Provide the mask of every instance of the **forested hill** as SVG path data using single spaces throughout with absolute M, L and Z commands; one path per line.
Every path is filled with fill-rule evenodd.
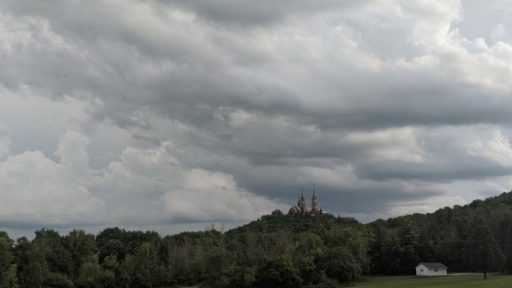
M 226 232 L 226 235 L 230 236 L 235 234 L 258 233 L 269 233 L 276 232 L 299 233 L 308 232 L 321 233 L 321 229 L 328 229 L 334 225 L 346 225 L 357 226 L 363 229 L 363 225 L 353 218 L 347 217 L 334 216 L 331 214 L 324 214 L 316 217 L 302 216 L 295 217 L 286 215 L 277 209 L 272 214 L 263 216 L 259 219 L 242 226 L 238 227 Z
M 474 201 L 470 205 L 445 208 L 429 214 L 416 214 L 362 224 L 353 219 L 326 214 L 319 216 L 288 216 L 278 211 L 225 233 L 217 231 L 188 232 L 162 237 L 155 232 L 128 231 L 117 228 L 108 228 L 95 235 L 77 229 L 63 236 L 52 230 L 39 230 L 32 241 L 25 238 L 13 240 L 4 232 L 0 232 L 0 287 L 25 287 L 30 288 L 53 287 L 177 287 L 191 285 L 215 288 L 234 287 L 261 288 L 339 287 L 347 282 L 356 281 L 364 274 L 413 274 L 417 262 L 440 261 L 447 265 L 450 271 L 512 272 L 512 193 L 505 193 L 497 197 Z
M 344 230 L 357 230 L 362 233 L 368 233 L 370 238 L 368 250 L 368 266 L 361 265 L 364 272 L 376 274 L 410 274 L 414 272 L 413 267 L 420 262 L 444 262 L 452 272 L 462 271 L 505 271 L 512 272 L 512 191 L 501 195 L 483 200 L 476 200 L 467 205 L 442 208 L 433 213 L 408 215 L 386 220 L 378 220 L 365 225 L 361 224 L 352 218 L 338 217 L 327 214 L 320 217 L 290 217 L 276 211 L 271 215 L 264 216 L 246 225 L 227 232 L 227 236 L 252 234 L 257 233 L 289 233 L 294 234 L 308 232 L 315 234 L 325 241 L 327 232 L 334 227 Z
M 452 272 L 459 271 L 482 271 L 489 270 L 493 271 L 504 270 L 512 273 L 512 191 L 484 200 L 476 200 L 465 206 L 446 207 L 430 214 L 416 214 L 376 221 L 367 225 L 372 232 L 372 244 L 370 249 L 371 265 L 371 272 L 386 274 L 409 273 L 411 265 L 420 261 L 441 261 L 447 265 Z

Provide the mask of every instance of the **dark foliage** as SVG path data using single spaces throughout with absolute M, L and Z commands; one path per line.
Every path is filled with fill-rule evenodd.
M 433 213 L 425 214 L 416 214 L 385 220 L 379 220 L 369 224 L 374 239 L 371 245 L 370 252 L 371 272 L 377 274 L 409 274 L 414 273 L 413 264 L 419 261 L 428 262 L 442 262 L 448 266 L 451 272 L 481 272 L 485 275 L 489 272 L 512 272 L 512 192 L 483 200 L 476 200 L 465 206 L 446 207 Z
M 326 214 L 319 216 L 288 216 L 278 211 L 243 226 L 224 233 L 217 231 L 187 232 L 161 238 L 156 232 L 127 231 L 117 228 L 107 228 L 95 236 L 76 229 L 64 237 L 52 230 L 37 230 L 33 241 L 21 237 L 15 243 L 5 232 L 0 232 L 0 288 L 24 287 L 31 288 L 54 287 L 105 288 L 130 287 L 174 287 L 186 285 L 199 285 L 210 288 L 238 287 L 242 288 L 273 287 L 337 287 L 341 284 L 356 281 L 365 273 L 382 274 L 413 274 L 416 263 L 438 261 L 446 264 L 452 272 L 463 271 L 497 272 L 512 272 L 512 193 L 505 193 L 497 197 L 475 201 L 468 205 L 442 209 L 430 214 L 416 214 L 379 221 L 364 225 L 351 218 L 336 217 Z

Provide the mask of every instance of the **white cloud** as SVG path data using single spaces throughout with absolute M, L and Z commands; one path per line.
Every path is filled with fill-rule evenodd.
M 492 39 L 496 42 L 497 42 L 503 39 L 503 38 L 507 33 L 506 29 L 505 28 L 502 24 L 498 24 L 492 28 L 491 35 Z
M 284 207 L 275 204 L 265 198 L 253 195 L 238 187 L 234 180 L 231 176 L 220 173 L 213 173 L 208 171 L 193 169 L 183 174 L 178 181 L 181 183 L 170 191 L 166 192 L 162 198 L 165 204 L 165 210 L 170 218 L 185 219 L 204 222 L 210 219 L 215 219 L 223 221 L 232 221 L 233 219 L 249 221 L 254 219 L 263 213 L 268 214 L 274 209 Z
M 262 197 L 254 195 L 237 186 L 232 177 L 226 174 L 198 169 L 184 169 L 172 155 L 172 147 L 167 143 L 153 149 L 137 149 L 129 146 L 121 155 L 121 160 L 110 163 L 105 169 L 93 170 L 88 167 L 88 156 L 84 148 L 90 140 L 76 132 L 67 132 L 60 139 L 56 154 L 60 159 L 57 163 L 38 151 L 9 156 L 5 161 L 0 162 L 0 196 L 2 200 L 0 207 L 0 215 L 4 225 L 42 225 L 127 224 L 131 225 L 138 224 L 150 225 L 200 221 L 208 223 L 221 221 L 228 222 L 250 220 L 279 206 Z
M 468 147 L 468 153 L 475 156 L 480 157 L 486 158 L 492 161 L 500 164 L 504 166 L 508 166 L 512 168 L 512 150 L 511 139 L 505 136 L 501 130 L 497 129 L 493 131 L 486 131 L 478 136 L 480 137 L 466 144 Z
M 6 128 L 3 127 L 0 122 L 0 161 L 6 158 L 10 151 L 10 140 L 7 134 Z
M 0 204 L 0 216 L 4 225 L 62 225 L 96 223 L 106 215 L 106 206 L 104 202 L 92 195 L 85 186 L 75 182 L 68 170 L 61 165 L 47 158 L 40 152 L 34 151 L 12 156 L 0 163 L 0 196 L 2 200 Z
M 93 102 L 85 101 L 74 96 L 66 96 L 53 100 L 38 94 L 33 88 L 26 86 L 13 89 L 9 89 L 0 84 L 0 122 L 5 128 L 4 130 L 12 144 L 11 149 L 13 153 L 18 153 L 29 150 L 41 150 L 47 154 L 53 153 L 58 143 L 60 136 L 69 130 L 79 130 L 92 120 L 91 110 L 95 104 Z
M 89 157 L 85 149 L 90 142 L 87 138 L 80 134 L 76 132 L 68 132 L 60 137 L 58 149 L 54 154 L 60 158 L 60 164 L 68 170 L 74 174 L 79 175 L 86 176 L 89 172 Z M 70 175 L 71 177 L 75 175 Z
M 171 144 L 164 142 L 160 147 L 149 149 L 137 149 L 129 146 L 122 154 L 120 161 L 113 162 L 95 178 L 96 187 L 94 189 L 107 193 L 112 202 L 113 209 L 121 219 L 132 221 L 156 221 L 160 223 L 186 222 L 245 221 L 271 211 L 279 206 L 264 198 L 250 193 L 237 185 L 232 176 L 223 173 L 207 171 L 202 169 L 189 169 L 182 166 L 172 154 L 173 148 Z M 123 198 L 122 202 L 116 201 Z

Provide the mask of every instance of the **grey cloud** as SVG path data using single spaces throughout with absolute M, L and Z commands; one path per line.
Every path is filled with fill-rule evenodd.
M 427 188 L 420 184 L 412 188 L 398 183 L 373 181 L 347 181 L 344 183 L 328 183 L 327 181 L 315 180 L 313 176 L 307 181 L 295 181 L 294 185 L 290 185 L 290 180 L 298 175 L 293 172 L 284 172 L 280 173 L 275 169 L 271 169 L 275 175 L 267 178 L 273 180 L 267 182 L 241 177 L 241 184 L 245 185 L 252 191 L 262 191 L 263 195 L 267 196 L 285 203 L 294 204 L 303 189 L 306 195 L 310 197 L 313 189 L 315 189 L 320 200 L 322 208 L 329 212 L 336 214 L 348 215 L 360 213 L 365 214 L 370 214 L 376 212 L 389 215 L 391 208 L 398 203 L 405 203 L 409 201 L 427 201 L 429 198 L 443 195 L 444 191 L 434 188 Z
M 27 151 L 40 151 L 58 167 L 61 155 L 54 155 L 59 137 L 70 131 L 79 131 L 91 141 L 84 150 L 91 162 L 87 167 L 96 178 L 87 188 L 92 197 L 119 210 L 114 220 L 124 224 L 139 216 L 145 223 L 200 222 L 208 218 L 239 221 L 294 202 L 299 186 L 316 185 L 328 210 L 337 213 L 391 215 L 403 201 L 434 203 L 432 199 L 447 194 L 435 185 L 480 178 L 505 185 L 498 177 L 510 175 L 510 128 L 512 109 L 510 94 L 511 45 L 484 47 L 454 30 L 459 20 L 458 1 L 421 6 L 411 2 L 333 1 L 204 1 L 200 0 L 147 2 L 114 0 L 80 2 L 58 1 L 51 5 L 34 1 L 3 1 L 0 6 L 0 44 L 0 66 L 0 94 L 21 112 L 27 106 L 36 131 L 52 126 L 45 137 L 38 137 L 13 113 L 0 115 L 0 125 L 8 126 L 9 156 L 16 157 Z M 178 181 L 180 176 L 195 177 L 196 182 L 228 187 L 227 191 L 211 188 L 211 195 L 218 195 L 238 209 L 212 209 L 203 202 L 188 198 L 188 194 L 206 198 L 206 188 Z M 166 211 L 168 219 L 150 212 L 143 216 L 124 213 L 135 207 L 148 211 Z M 257 197 L 252 207 L 243 194 Z M 43 102 L 41 116 L 32 108 Z M 172 157 L 160 151 L 169 144 Z M 52 113 L 47 122 L 41 120 L 44 113 Z M 114 202 L 123 199 L 117 207 Z
M 181 7 L 187 8 L 201 17 L 204 17 L 213 21 L 222 23 L 238 25 L 259 25 L 264 26 L 278 22 L 294 14 L 303 15 L 334 9 L 348 9 L 363 5 L 368 1 L 348 1 L 322 0 L 313 2 L 305 0 L 296 1 L 286 0 L 263 2 L 257 2 L 245 0 L 240 1 L 232 0 L 224 0 L 213 2 L 205 0 L 194 0 L 190 1 L 184 0 L 176 0 L 172 1 L 160 1 L 166 4 L 171 3 Z
M 148 105 L 165 115 L 191 125 L 204 126 L 212 120 L 219 107 L 233 107 L 274 115 L 287 115 L 301 121 L 325 128 L 377 128 L 407 125 L 424 125 L 488 123 L 498 123 L 510 120 L 510 101 L 499 95 L 493 96 L 485 95 L 470 83 L 458 80 L 438 76 L 432 71 L 428 73 L 411 71 L 382 71 L 387 74 L 385 78 L 352 68 L 350 75 L 344 71 L 352 65 L 349 61 L 337 63 L 322 63 L 313 70 L 313 79 L 292 79 L 288 75 L 270 74 L 265 76 L 255 73 L 260 69 L 253 65 L 245 67 L 227 60 L 221 61 L 232 42 L 223 44 L 203 40 L 199 42 L 183 34 L 175 33 L 156 35 L 151 41 L 125 19 L 111 20 L 107 17 L 102 17 L 103 25 L 81 17 L 62 16 L 50 17 L 54 11 L 47 8 L 32 10 L 50 18 L 51 28 L 58 32 L 60 28 L 71 29 L 76 33 L 71 39 L 77 41 L 76 54 L 82 49 L 96 55 L 84 59 L 67 51 L 47 51 L 42 54 L 34 49 L 27 56 L 23 55 L 3 64 L 17 68 L 4 71 L 3 81 L 15 85 L 21 79 L 60 94 L 81 90 L 89 91 L 108 102 L 107 109 L 117 108 L 118 115 L 110 115 L 121 122 L 126 111 L 140 105 Z M 84 42 L 79 23 L 97 26 L 84 29 L 97 36 L 91 43 Z M 299 98 L 314 97 L 316 89 L 327 96 L 315 103 L 303 103 Z M 124 38 L 118 30 L 105 30 L 104 27 L 117 27 L 139 38 Z M 300 69 L 311 69 L 311 59 L 304 58 Z M 164 50 L 157 52 L 145 49 L 138 50 L 141 44 Z M 156 77 L 148 77 L 145 68 L 156 69 Z M 162 38 L 166 36 L 183 37 L 183 42 Z M 43 57 L 47 53 L 57 53 L 58 57 Z M 82 67 L 69 73 L 67 67 Z M 243 35 L 235 33 L 234 38 L 243 39 Z M 219 34 L 219 30 L 211 30 L 211 35 Z M 72 9 L 63 3 L 61 9 Z M 105 9 L 113 9 L 113 5 L 106 5 Z M 482 101 L 486 96 L 491 101 Z M 201 49 L 200 44 L 208 45 Z M 177 50 L 172 47 L 183 46 Z M 219 57 L 215 59 L 216 51 Z
M 454 158 L 450 158 L 444 161 L 441 161 L 430 164 L 422 164 L 422 165 L 407 163 L 402 164 L 398 162 L 389 163 L 381 162 L 361 163 L 356 170 L 356 174 L 363 178 L 368 178 L 376 180 L 393 179 L 400 179 L 404 180 L 411 179 L 419 179 L 439 182 L 458 180 L 474 180 L 505 176 L 512 174 L 512 167 L 505 167 L 489 161 L 483 161 L 479 158 L 471 159 L 460 161 Z

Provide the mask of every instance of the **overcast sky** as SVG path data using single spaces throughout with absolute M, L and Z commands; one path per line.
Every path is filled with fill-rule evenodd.
M 277 209 L 287 210 L 295 202 L 303 186 L 308 198 L 315 186 L 321 207 L 332 213 L 355 217 L 363 222 L 414 212 L 426 212 L 498 194 L 512 189 L 512 17 L 511 0 L 372 0 L 284 0 L 262 1 L 236 0 L 193 0 L 141 1 L 137 0 L 39 1 L 0 0 L 0 228 L 12 231 L 30 231 L 39 227 L 98 229 L 107 225 L 157 230 L 164 233 L 201 227 L 212 222 L 235 226 Z

